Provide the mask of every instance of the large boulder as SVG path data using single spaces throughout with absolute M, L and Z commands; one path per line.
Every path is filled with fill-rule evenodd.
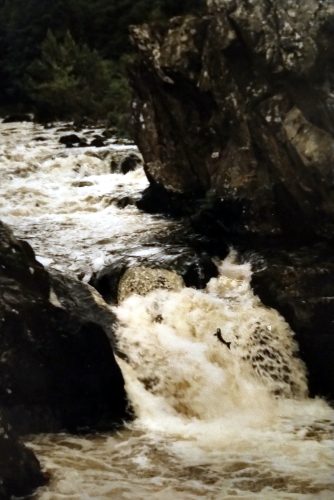
M 19 442 L 2 416 L 0 416 L 0 500 L 7 500 L 13 497 L 25 497 L 31 494 L 36 488 L 45 484 L 47 480 L 41 470 L 40 464 L 32 451 Z
M 182 283 L 187 286 L 200 289 L 204 288 L 210 279 L 218 275 L 217 267 L 207 253 L 198 251 L 183 247 L 172 246 L 168 248 L 152 249 L 152 256 L 122 256 L 113 259 L 113 262 L 93 275 L 90 283 L 94 286 L 108 303 L 117 303 L 131 293 L 145 294 L 149 291 L 158 288 L 175 288 Z
M 129 416 L 123 378 L 115 359 L 112 348 L 112 327 L 115 322 L 113 314 L 104 306 L 101 298 L 87 286 L 71 278 L 65 278 L 58 274 L 52 276 L 37 262 L 30 246 L 26 243 L 15 239 L 7 226 L 0 224 L 0 406 L 13 428 L 20 433 L 57 431 L 64 429 L 75 431 L 90 429 L 112 428 Z
M 221 222 L 220 231 L 241 235 L 302 237 L 315 234 L 331 239 L 334 227 L 333 167 L 334 157 L 334 46 L 332 42 L 334 26 L 334 9 L 332 0 L 213 0 L 208 0 L 206 16 L 188 16 L 173 19 L 167 27 L 143 25 L 132 29 L 132 39 L 138 54 L 137 62 L 132 71 L 132 83 L 135 95 L 133 110 L 136 141 L 144 158 L 146 172 L 151 184 L 150 189 L 159 193 L 154 199 L 156 211 L 160 209 L 161 191 L 165 191 L 171 200 L 181 194 L 186 211 L 189 197 L 202 199 L 206 209 L 214 207 L 215 215 Z M 146 198 L 152 203 L 152 196 Z

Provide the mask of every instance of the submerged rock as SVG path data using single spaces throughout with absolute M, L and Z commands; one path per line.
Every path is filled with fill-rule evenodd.
M 146 172 L 151 184 L 151 192 L 162 188 L 172 203 L 174 195 L 182 195 L 184 211 L 188 210 L 188 197 L 202 200 L 207 211 L 212 204 L 225 232 L 242 235 L 303 237 L 312 234 L 332 238 L 334 226 L 333 172 L 334 150 L 333 90 L 334 84 L 332 31 L 334 20 L 332 1 L 297 0 L 272 1 L 221 0 L 208 2 L 206 16 L 188 16 L 173 19 L 167 27 L 145 25 L 132 29 L 132 38 L 138 53 L 137 63 L 132 72 L 132 82 L 135 94 L 133 106 L 136 140 L 144 159 Z M 155 199 L 155 210 L 164 209 L 159 200 L 159 195 Z
M 0 222 L 0 406 L 13 428 L 20 433 L 57 431 L 64 429 L 74 431 L 87 429 L 108 428 L 118 425 L 129 416 L 123 378 L 114 357 L 111 345 L 112 328 L 115 318 L 102 304 L 102 300 L 85 285 L 75 280 L 56 274 L 52 276 L 37 262 L 30 246 L 25 242 L 16 240 L 8 228 Z
M 0 416 L 0 499 L 5 500 L 15 497 L 25 497 L 33 493 L 36 488 L 45 484 L 47 481 L 41 470 L 40 464 L 32 451 L 19 442 L 4 419 Z

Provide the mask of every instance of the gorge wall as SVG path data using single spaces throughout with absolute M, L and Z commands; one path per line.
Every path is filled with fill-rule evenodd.
M 334 225 L 334 48 L 332 42 L 334 30 L 334 3 L 328 0 L 208 0 L 205 14 L 200 17 L 191 15 L 172 19 L 167 27 L 143 25 L 132 29 L 132 40 L 137 49 L 137 60 L 132 69 L 132 84 L 134 91 L 133 116 L 136 141 L 144 158 L 146 173 L 151 184 L 138 205 L 146 211 L 188 215 L 197 229 L 214 240 L 231 242 L 249 256 L 253 251 L 262 266 L 256 266 L 252 285 L 265 303 L 280 310 L 297 333 L 302 355 L 308 366 L 311 392 L 334 399 L 333 359 L 334 355 L 334 264 L 331 250 Z
M 207 14 L 201 17 L 190 16 L 173 19 L 167 28 L 146 25 L 132 29 L 132 37 L 139 55 L 132 77 L 135 96 L 133 107 L 136 139 L 145 160 L 147 175 L 151 182 L 151 192 L 163 187 L 169 194 L 205 198 L 205 206 L 214 204 L 225 232 L 265 236 L 318 234 L 331 238 L 333 230 L 334 203 L 333 199 L 334 121 L 332 112 L 334 103 L 333 55 L 334 6 L 331 1 L 208 0 Z

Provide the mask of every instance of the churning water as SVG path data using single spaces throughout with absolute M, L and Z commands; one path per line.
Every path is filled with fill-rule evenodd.
M 307 399 L 306 371 L 298 356 L 293 333 L 276 311 L 264 307 L 250 288 L 251 266 L 236 264 L 233 253 L 220 265 L 219 276 L 209 282 L 206 289 L 200 291 L 185 287 L 175 291 L 157 290 L 145 296 L 132 295 L 114 309 L 119 319 L 117 342 L 124 355 L 119 361 L 137 418 L 131 425 L 117 434 L 86 436 L 54 435 L 36 436 L 30 443 L 52 478 L 51 483 L 36 494 L 36 499 L 181 499 L 330 499 L 334 497 L 333 412 L 324 401 Z M 158 251 L 161 233 L 170 234 L 179 228 L 174 222 L 140 213 L 132 204 L 118 209 L 118 201 L 126 196 L 135 199 L 148 182 L 140 168 L 125 175 L 110 172 L 110 161 L 116 153 L 135 149 L 130 145 L 117 145 L 110 139 L 105 148 L 66 149 L 57 142 L 60 134 L 57 127 L 47 129 L 31 124 L 1 125 L 1 155 L 0 218 L 11 225 L 17 235 L 30 241 L 44 264 L 89 278 L 90 274 L 112 260 L 115 255 L 142 255 Z M 214 334 L 219 327 L 225 343 L 220 342 Z M 97 132 L 88 129 L 82 132 L 88 136 Z

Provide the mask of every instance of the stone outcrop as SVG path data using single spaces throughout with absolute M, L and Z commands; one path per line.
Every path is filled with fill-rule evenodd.
M 277 308 L 285 317 L 296 332 L 302 356 L 308 367 L 311 394 L 321 394 L 334 401 L 334 301 L 332 245 L 334 237 L 334 85 L 334 5 L 332 0 L 207 0 L 206 12 L 201 17 L 192 15 L 172 19 L 167 27 L 143 25 L 132 29 L 132 39 L 137 51 L 137 60 L 132 70 L 132 83 L 134 91 L 133 116 L 136 141 L 143 156 L 150 185 L 137 206 L 147 211 L 189 216 L 194 227 L 211 241 L 211 252 L 217 255 L 225 243 L 235 245 L 246 258 L 256 258 L 253 286 L 265 304 Z
M 102 305 L 103 301 L 85 285 L 70 278 L 65 278 L 58 274 L 52 276 L 37 262 L 30 246 L 26 242 L 16 240 L 8 228 L 0 222 L 0 406 L 10 425 L 19 433 L 46 432 L 64 430 L 76 431 L 90 429 L 107 429 L 120 424 L 129 416 L 123 378 L 115 359 L 111 345 L 114 316 Z
M 210 278 L 218 276 L 217 267 L 207 253 L 194 250 L 184 247 L 176 246 L 157 250 L 150 256 L 133 256 L 129 257 L 123 256 L 114 259 L 112 263 L 97 273 L 92 278 L 91 283 L 99 292 L 108 303 L 118 303 L 131 293 L 144 295 L 150 291 L 159 288 L 173 289 L 183 284 L 187 286 L 201 289 L 205 287 Z
M 208 0 L 207 12 L 203 17 L 189 16 L 173 19 L 167 28 L 146 25 L 132 29 L 132 38 L 138 53 L 138 61 L 132 72 L 132 81 L 135 94 L 133 105 L 136 140 L 145 161 L 145 169 L 151 184 L 147 205 L 159 210 L 160 194 L 154 198 L 154 191 L 164 190 L 172 201 L 177 195 L 182 195 L 184 211 L 188 211 L 187 198 L 202 200 L 205 210 L 213 208 L 215 216 L 221 223 L 218 231 L 240 235 L 305 237 L 314 234 L 331 239 L 334 227 L 333 165 L 334 159 L 334 72 L 333 68 L 334 48 L 332 41 L 334 26 L 334 9 L 332 0 Z
M 31 494 L 36 488 L 45 484 L 47 479 L 42 472 L 39 462 L 32 451 L 19 442 L 2 416 L 0 418 L 0 500 L 7 500 L 14 497 L 25 497 Z

